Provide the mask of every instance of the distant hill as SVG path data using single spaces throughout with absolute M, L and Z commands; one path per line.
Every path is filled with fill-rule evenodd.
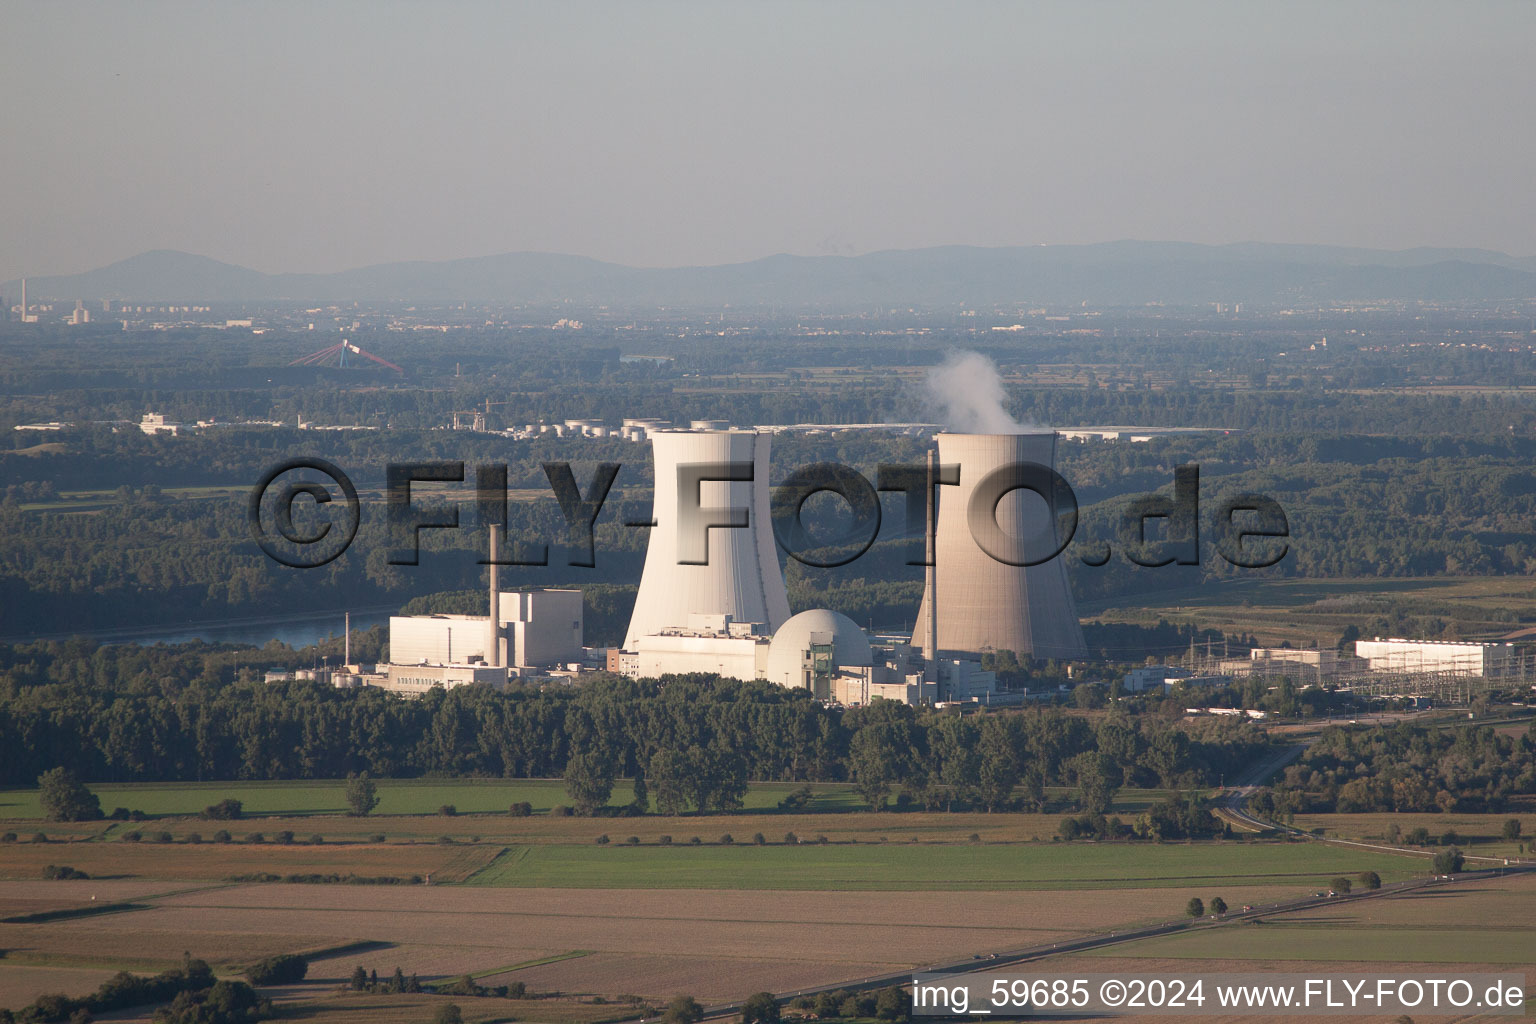
M 1089 245 L 986 248 L 956 246 L 879 252 L 856 257 L 779 255 L 740 264 L 659 269 L 630 267 L 559 253 L 514 253 L 449 261 L 384 264 L 328 274 L 266 274 L 199 256 L 168 250 L 148 252 L 80 275 L 29 278 L 29 297 L 40 300 L 110 299 L 143 302 L 446 302 L 475 301 L 701 307 L 773 305 L 789 307 L 989 306 L 999 304 L 1137 306 L 1152 303 L 1187 306 L 1218 302 L 1279 305 L 1380 300 L 1494 300 L 1536 297 L 1536 260 L 1483 250 L 1421 249 L 1398 251 L 1252 243 L 1218 246 L 1185 243 L 1127 241 Z M 7 297 L 17 294 L 18 281 L 1 286 Z

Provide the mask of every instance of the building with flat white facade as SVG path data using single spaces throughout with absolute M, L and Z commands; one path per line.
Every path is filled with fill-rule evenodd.
M 1250 652 L 1250 673 L 1269 675 L 1291 675 L 1323 681 L 1335 678 L 1339 670 L 1339 652 L 1331 649 L 1254 648 Z
M 583 622 L 584 608 L 582 591 L 574 589 L 502 592 L 499 602 L 500 621 L 504 629 L 503 644 L 504 654 L 499 663 L 519 667 L 542 667 L 579 661 L 583 658 Z
M 498 658 L 488 658 L 488 617 L 450 614 L 419 616 L 394 616 L 390 618 L 390 655 L 393 664 L 461 664 L 482 661 L 523 668 L 542 667 L 580 661 L 583 656 L 583 598 L 580 589 L 500 592 L 498 602 L 500 628 Z
M 487 619 L 483 616 L 441 614 L 424 616 L 392 616 L 389 621 L 389 648 L 391 665 L 436 665 L 465 664 L 475 661 L 486 661 Z
M 1516 668 L 1515 645 L 1508 643 L 1484 643 L 1449 641 L 1415 640 L 1378 637 L 1355 642 L 1355 654 L 1366 662 L 1371 671 L 1387 673 L 1439 673 L 1470 677 L 1499 677 L 1513 674 Z
M 506 686 L 507 669 L 476 663 L 471 664 L 417 665 L 389 664 L 384 679 L 377 684 L 387 691 L 406 696 L 421 696 L 434 688 L 451 689 L 464 685 L 482 684 L 498 688 Z
M 713 673 L 724 677 L 749 681 L 760 678 L 768 658 L 770 641 L 764 623 L 734 622 L 729 615 L 696 613 L 689 616 L 686 625 L 664 629 L 658 633 L 639 637 L 634 646 L 633 659 L 626 662 L 626 674 L 636 678 L 656 678 L 666 674 Z

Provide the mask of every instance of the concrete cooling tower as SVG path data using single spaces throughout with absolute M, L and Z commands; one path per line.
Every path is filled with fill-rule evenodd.
M 769 458 L 771 435 L 742 430 L 702 431 L 663 431 L 652 434 L 655 475 L 653 522 L 635 608 L 626 636 L 625 649 L 635 650 L 638 639 L 671 628 L 687 628 L 691 614 L 727 614 L 735 621 L 764 623 L 774 632 L 791 616 L 770 517 Z M 679 512 L 692 502 L 683 492 L 697 486 L 698 502 L 707 519 L 724 520 L 724 509 L 746 510 L 746 526 L 738 528 L 707 529 L 707 564 L 679 564 L 701 560 L 698 539 L 706 533 L 697 523 L 679 530 Z M 701 464 L 747 463 L 753 467 L 752 481 L 696 481 Z
M 1031 567 L 1008 564 L 989 555 L 982 545 L 1009 552 L 1011 561 L 1024 561 L 1019 552 L 1038 552 L 1028 561 L 1054 549 L 1056 506 L 1025 490 L 1013 490 L 994 505 L 995 494 L 982 493 L 977 502 L 978 488 L 995 469 L 1023 461 L 1054 468 L 1055 432 L 1010 434 L 938 434 L 938 461 L 943 465 L 960 465 L 958 486 L 940 486 L 932 588 L 937 596 L 937 647 L 940 652 L 976 652 L 1005 649 L 1042 658 L 1078 658 L 1086 656 L 1086 646 L 1067 579 L 1064 555 Z M 925 592 L 913 640 L 915 646 L 925 646 L 934 594 Z

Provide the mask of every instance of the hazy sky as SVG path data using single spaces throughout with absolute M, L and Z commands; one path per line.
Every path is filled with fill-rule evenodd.
M 1107 3 L 552 3 L 76 3 L 10 2 L 0 32 L 0 277 L 81 271 L 151 248 L 178 248 L 269 271 L 323 271 L 403 259 L 440 259 L 517 250 L 563 251 L 645 266 L 729 262 L 775 253 L 855 252 L 954 243 L 1001 245 L 1140 239 L 1315 242 L 1387 247 L 1454 244 L 1536 255 L 1535 3 Z

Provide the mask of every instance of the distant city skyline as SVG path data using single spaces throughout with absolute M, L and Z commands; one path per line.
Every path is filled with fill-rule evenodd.
M 0 45 L 0 182 L 0 280 L 88 271 L 149 249 L 179 249 L 267 272 L 328 272 L 402 260 L 440 260 L 516 251 L 563 252 L 641 267 L 713 265 L 777 254 L 848 254 L 943 245 L 1082 244 L 1130 238 L 1220 243 L 1259 241 L 1386 248 L 1473 247 L 1536 256 L 1536 199 L 1528 182 L 1536 141 L 1525 106 L 1536 91 L 1536 6 L 1511 2 L 1240 5 L 1211 3 L 726 4 L 377 4 L 343 0 L 316 5 L 24 4 L 10 9 Z

